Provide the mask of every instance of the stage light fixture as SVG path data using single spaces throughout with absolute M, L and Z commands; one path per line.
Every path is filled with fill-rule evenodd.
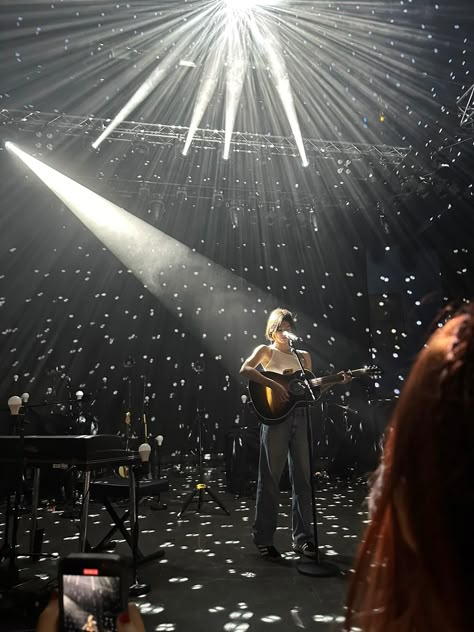
M 382 212 L 379 216 L 379 220 L 383 231 L 387 236 L 391 234 L 390 227 L 385 216 Z
M 152 220 L 157 225 L 163 218 L 166 212 L 164 198 L 163 194 L 160 193 L 153 195 L 152 199 L 150 203 L 150 212 Z
M 150 208 L 151 192 L 149 184 L 144 182 L 139 184 L 137 195 L 135 207 L 135 212 L 137 216 L 142 216 L 149 212 Z
M 213 193 L 212 205 L 215 207 L 220 207 L 223 203 L 224 195 L 223 197 L 223 192 L 224 191 L 215 189 Z
M 131 151 L 133 154 L 138 155 L 144 157 L 148 157 L 149 155 L 149 146 L 146 142 L 142 141 L 138 141 L 133 143 Z
M 242 212 L 242 207 L 238 200 L 232 200 L 228 205 L 228 209 L 231 222 L 233 230 L 239 228 Z
M 309 211 L 309 220 L 312 227 L 315 232 L 318 232 L 319 228 L 318 223 L 318 219 L 317 214 L 314 208 L 310 206 Z
M 187 192 L 187 188 L 183 186 L 181 186 L 177 188 L 176 197 L 179 203 L 182 203 L 188 200 Z

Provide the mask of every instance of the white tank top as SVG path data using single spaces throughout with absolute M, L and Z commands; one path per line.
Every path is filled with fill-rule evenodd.
M 282 374 L 289 373 L 300 370 L 299 364 L 296 358 L 290 353 L 285 353 L 275 348 L 271 347 L 272 351 L 272 355 L 269 362 L 264 368 L 267 371 L 271 371 Z

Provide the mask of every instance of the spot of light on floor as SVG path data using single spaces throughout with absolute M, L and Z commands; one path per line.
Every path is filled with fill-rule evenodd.
M 186 577 L 173 577 L 169 579 L 169 583 L 184 583 L 190 580 Z
M 244 632 L 249 629 L 249 624 L 245 623 L 238 623 L 238 624 L 231 622 L 228 623 L 224 625 L 224 629 L 228 632 Z
M 158 605 L 154 606 L 153 604 L 147 602 L 147 603 L 140 604 L 138 605 L 139 609 L 142 614 L 159 614 L 165 610 L 164 606 Z
M 220 606 L 216 606 L 214 607 L 209 609 L 208 611 L 212 613 L 217 613 L 222 611 L 225 610 L 224 607 Z
M 344 617 L 340 616 L 330 615 L 314 615 L 312 620 L 318 623 L 329 623 L 333 622 L 336 623 L 342 622 L 344 621 Z

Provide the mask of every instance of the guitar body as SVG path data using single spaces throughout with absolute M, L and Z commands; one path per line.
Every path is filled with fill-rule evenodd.
M 286 402 L 276 402 L 274 398 L 272 389 L 256 382 L 249 381 L 249 390 L 250 398 L 256 413 L 262 423 L 269 425 L 276 425 L 283 422 L 292 412 L 296 407 L 305 405 L 306 399 L 306 389 L 301 379 L 301 371 L 290 374 L 281 374 L 269 371 L 261 371 L 263 375 L 279 383 L 287 389 L 289 394 L 289 400 Z M 317 386 L 311 388 L 316 400 L 320 398 L 320 390 Z M 314 375 L 309 371 L 305 370 L 305 374 L 308 380 L 314 379 Z M 309 403 L 316 401 L 309 397 Z
M 305 375 L 310 385 L 314 398 L 307 394 L 305 384 L 301 378 L 301 370 L 288 374 L 283 374 L 267 371 L 261 371 L 263 375 L 287 388 L 289 395 L 289 401 L 280 403 L 275 401 L 272 389 L 256 382 L 250 381 L 249 386 L 250 398 L 256 413 L 262 423 L 269 425 L 275 425 L 284 421 L 295 407 L 305 405 L 307 398 L 310 404 L 318 400 L 321 394 L 321 386 L 328 388 L 336 384 L 343 382 L 344 378 L 342 372 L 317 378 L 309 371 L 305 370 Z M 384 372 L 378 367 L 374 365 L 346 371 L 352 379 L 364 376 L 379 377 Z

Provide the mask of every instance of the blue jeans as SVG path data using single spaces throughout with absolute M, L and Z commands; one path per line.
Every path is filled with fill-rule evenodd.
M 306 541 L 313 541 L 311 489 L 306 417 L 304 408 L 296 408 L 294 412 L 280 424 L 272 426 L 262 425 L 260 433 L 261 440 L 256 502 L 255 521 L 252 528 L 255 545 L 272 545 L 277 525 L 277 519 L 279 507 L 280 480 L 287 458 L 289 465 L 289 472 L 292 489 L 292 530 L 293 542 L 300 544 Z

